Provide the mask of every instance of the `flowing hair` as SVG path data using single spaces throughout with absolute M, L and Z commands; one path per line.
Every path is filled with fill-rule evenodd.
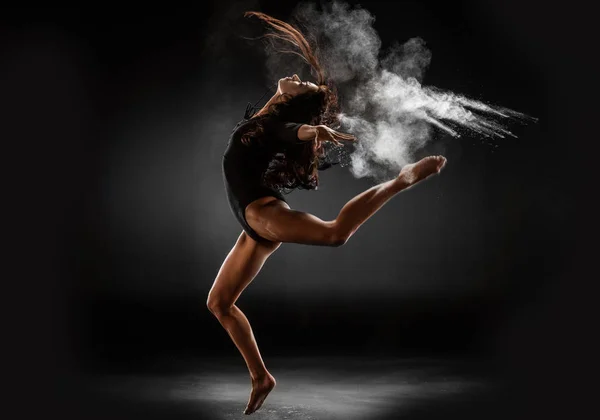
M 242 142 L 247 145 L 264 134 L 264 122 L 269 118 L 276 118 L 284 122 L 303 123 L 309 125 L 322 125 L 335 126 L 339 125 L 337 93 L 334 86 L 325 80 L 325 73 L 313 49 L 302 33 L 292 25 L 260 12 L 249 11 L 244 14 L 245 17 L 256 17 L 266 24 L 269 30 L 264 37 L 292 44 L 299 51 L 291 50 L 278 50 L 283 53 L 292 53 L 302 58 L 312 69 L 317 77 L 318 90 L 294 96 L 283 94 L 283 101 L 270 105 L 266 114 L 254 118 L 254 123 L 251 127 L 242 137 Z M 327 169 L 331 164 L 322 160 L 324 153 L 322 144 L 317 150 L 313 150 L 313 142 L 306 142 L 290 147 L 284 152 L 276 154 L 265 171 L 262 181 L 266 186 L 286 192 L 290 192 L 296 188 L 305 189 L 316 189 L 319 183 L 318 170 Z

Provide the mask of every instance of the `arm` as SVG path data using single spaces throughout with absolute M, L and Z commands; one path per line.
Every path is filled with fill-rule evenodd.
M 297 134 L 299 140 L 307 141 L 314 140 L 317 134 L 317 130 L 316 126 L 307 125 L 305 124 L 300 127 Z
M 340 133 L 324 125 L 320 125 L 314 126 L 306 124 L 289 122 L 283 122 L 276 119 L 270 119 L 266 126 L 268 135 L 277 141 L 287 145 L 303 143 L 306 141 L 314 142 L 315 151 L 323 141 L 330 141 L 340 145 L 339 140 L 355 141 L 354 136 L 348 134 Z

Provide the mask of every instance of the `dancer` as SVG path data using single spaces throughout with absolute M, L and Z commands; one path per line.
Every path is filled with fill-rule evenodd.
M 245 16 L 253 16 L 265 23 L 270 30 L 267 36 L 290 42 L 300 50 L 298 54 L 311 66 L 317 77 L 316 83 L 301 80 L 296 74 L 279 79 L 276 92 L 256 114 L 246 113 L 245 118 L 236 125 L 230 137 L 222 162 L 223 177 L 231 210 L 243 229 L 236 242 L 221 266 L 208 296 L 207 305 L 230 336 L 245 360 L 251 377 L 252 390 L 244 414 L 250 414 L 258 410 L 276 384 L 275 378 L 268 371 L 262 358 L 250 325 L 244 314 L 235 304 L 240 295 L 258 273 L 267 259 L 283 242 L 336 247 L 345 244 L 358 228 L 396 194 L 441 171 L 446 162 L 443 156 L 431 156 L 404 167 L 396 178 L 374 186 L 353 198 L 344 205 L 335 219 L 326 221 L 312 214 L 291 209 L 281 191 L 299 189 L 316 189 L 318 185 L 318 172 L 332 165 L 324 159 L 324 143 L 356 142 L 356 137 L 331 129 L 338 120 L 337 99 L 334 87 L 326 82 L 325 75 L 313 50 L 301 32 L 291 25 L 259 12 L 247 12 Z

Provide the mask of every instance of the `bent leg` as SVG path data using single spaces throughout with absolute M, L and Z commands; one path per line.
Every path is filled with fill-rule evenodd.
M 407 189 L 441 170 L 446 161 L 444 157 L 429 157 L 405 167 L 397 178 L 372 187 L 353 198 L 343 206 L 335 220 L 331 221 L 324 221 L 311 214 L 290 209 L 286 203 L 273 197 L 262 198 L 251 203 L 245 209 L 247 222 L 259 235 L 271 241 L 328 246 L 339 246 L 345 244 L 358 228 L 394 196 L 403 190 Z
M 246 210 L 246 218 L 250 226 L 261 236 L 272 241 L 336 247 L 345 244 L 351 235 L 355 233 L 357 229 L 392 197 L 403 189 L 392 180 L 375 186 L 367 190 L 350 200 L 341 210 L 334 221 L 325 221 L 311 214 L 290 209 L 287 203 L 277 199 L 269 200 L 265 205 L 258 200 L 250 204 Z
M 218 273 L 208 296 L 207 305 L 210 311 L 214 314 L 225 329 L 246 361 L 252 379 L 263 376 L 268 373 L 262 359 L 250 325 L 245 315 L 235 304 L 241 293 L 250 283 L 260 270 L 268 257 L 279 247 L 280 243 L 274 243 L 271 247 L 256 242 L 243 231 L 236 243 L 224 261 Z
M 282 243 L 265 244 L 256 242 L 243 231 L 236 243 L 226 258 L 218 273 L 214 283 L 208 295 L 207 305 L 210 311 L 214 314 L 225 329 L 245 360 L 251 376 L 252 384 L 252 390 L 244 413 L 249 414 L 260 408 L 266 398 L 276 385 L 275 379 L 267 370 L 261 356 L 252 330 L 249 321 L 243 313 L 235 304 L 239 296 L 260 270 L 266 260 Z

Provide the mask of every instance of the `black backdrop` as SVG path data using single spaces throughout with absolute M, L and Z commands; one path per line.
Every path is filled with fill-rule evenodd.
M 246 9 L 258 9 L 284 19 L 290 15 L 294 2 L 240 3 L 213 2 L 191 9 L 152 7 L 131 10 L 112 8 L 47 8 L 6 10 L 2 17 L 6 141 L 18 149 L 9 176 L 18 220 L 13 249 L 25 255 L 8 298 L 10 343 L 15 352 L 7 359 L 15 371 L 14 390 L 27 394 L 30 370 L 48 390 L 44 400 L 58 404 L 65 386 L 76 386 L 68 374 L 86 371 L 145 371 L 156 358 L 236 354 L 236 349 L 204 304 L 215 274 L 241 230 L 228 208 L 220 174 L 220 158 L 230 129 L 242 116 L 246 102 L 258 99 L 267 84 L 261 47 L 236 36 L 249 28 L 239 15 Z M 390 202 L 342 248 L 332 249 L 283 244 L 238 302 L 250 319 L 264 355 L 320 354 L 473 356 L 486 361 L 486 366 L 510 379 L 519 401 L 539 409 L 551 397 L 556 409 L 567 406 L 569 394 L 586 395 L 577 373 L 588 367 L 591 308 L 590 277 L 580 274 L 589 236 L 576 237 L 576 224 L 585 220 L 586 208 L 580 199 L 590 166 L 576 165 L 577 158 L 590 156 L 583 120 L 593 120 L 590 103 L 592 76 L 587 45 L 593 26 L 583 9 L 557 8 L 534 2 L 456 2 L 439 5 L 429 2 L 360 2 L 375 18 L 384 45 L 421 35 L 434 55 L 423 82 L 538 116 L 539 123 L 514 129 L 520 138 L 502 140 L 497 148 L 476 139 L 446 139 L 431 147 L 450 158 L 443 175 Z M 321 191 L 293 193 L 290 205 L 330 219 L 351 197 L 373 184 L 338 168 L 323 174 Z

